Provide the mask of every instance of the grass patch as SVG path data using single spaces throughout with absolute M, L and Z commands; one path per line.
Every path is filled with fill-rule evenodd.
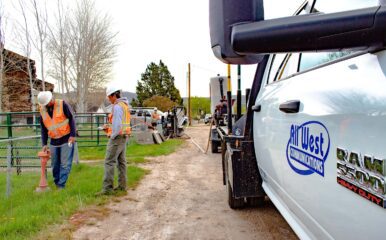
M 12 193 L 9 199 L 5 199 L 6 173 L 0 173 L 0 239 L 30 239 L 47 226 L 53 224 L 62 222 L 77 211 L 78 209 L 90 204 L 100 205 L 106 202 L 110 198 L 106 197 L 95 197 L 94 194 L 101 190 L 103 174 L 103 165 L 98 165 L 92 166 L 82 164 L 78 165 L 74 165 L 66 189 L 62 191 L 55 190 L 51 175 L 48 179 L 52 179 L 49 184 L 52 190 L 48 192 L 39 194 L 34 192 L 39 180 L 39 174 L 36 172 L 25 172 L 20 176 L 13 174 L 12 179 Z M 128 186 L 135 187 L 141 178 L 146 174 L 146 170 L 133 166 L 128 166 Z
M 145 157 L 150 156 L 155 156 L 166 155 L 171 153 L 175 151 L 184 141 L 180 139 L 171 139 L 167 141 L 160 144 L 141 145 L 131 140 L 127 148 L 126 157 L 129 162 L 137 163 L 141 163 L 145 161 Z M 104 159 L 106 150 L 106 147 L 102 147 L 84 148 L 79 148 L 79 158 L 82 160 L 91 160 Z
M 184 141 L 180 139 L 169 139 L 161 144 L 141 145 L 135 142 L 130 143 L 128 147 L 126 156 L 128 157 L 128 160 L 136 163 L 140 163 L 145 161 L 145 157 L 152 157 L 171 154 L 172 153 L 180 146 L 181 146 Z

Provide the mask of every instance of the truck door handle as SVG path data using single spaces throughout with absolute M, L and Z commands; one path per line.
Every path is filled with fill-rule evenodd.
M 256 112 L 260 112 L 261 110 L 261 105 L 259 104 L 260 105 L 256 105 L 252 106 L 252 111 Z
M 300 105 L 300 101 L 298 100 L 289 100 L 291 101 L 287 101 L 281 104 L 280 105 L 279 107 L 280 111 L 287 113 L 298 113 L 299 111 Z

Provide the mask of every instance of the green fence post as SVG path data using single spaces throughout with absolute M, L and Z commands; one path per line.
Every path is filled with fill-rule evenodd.
M 6 194 L 6 198 L 9 198 L 11 193 L 11 182 L 12 164 L 12 140 L 10 140 L 8 141 L 7 150 L 7 173 Z M 8 114 L 7 117 L 8 119 Z
M 13 138 L 12 129 L 12 113 L 7 113 L 7 125 L 8 135 L 8 139 L 12 139 Z M 10 141 L 8 145 L 8 156 L 10 160 L 9 164 L 10 164 L 11 167 L 13 164 L 14 155 L 13 152 L 13 141 Z
M 8 134 L 8 138 L 12 138 L 13 137 L 12 134 L 12 117 L 11 113 L 7 113 L 7 124 Z
M 91 115 L 91 139 L 94 140 L 94 136 L 93 129 L 94 117 L 92 112 Z
M 39 126 L 36 125 L 41 123 L 40 122 L 39 120 L 38 120 L 40 116 L 40 112 L 39 114 L 33 113 L 33 119 L 35 120 L 34 124 L 37 126 L 34 126 L 36 136 L 37 135 L 39 135 Z M 39 138 L 36 138 L 35 143 L 36 146 L 39 146 Z
M 99 132 L 100 134 L 99 130 L 100 132 L 99 127 L 99 117 L 101 116 L 97 115 L 97 120 L 96 118 L 97 122 L 97 146 L 99 146 L 99 141 L 100 135 Z

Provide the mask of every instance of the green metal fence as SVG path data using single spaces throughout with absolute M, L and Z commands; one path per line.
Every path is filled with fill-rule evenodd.
M 22 167 L 30 168 L 33 167 L 40 167 L 40 163 L 38 160 L 37 153 L 42 146 L 40 135 L 41 130 L 40 123 L 40 116 L 39 112 L 11 112 L 7 113 L 0 113 L 1 124 L 0 125 L 0 167 L 7 167 L 8 165 L 7 159 L 10 159 L 11 167 L 16 168 L 18 173 L 20 173 Z M 108 122 L 107 121 L 107 114 L 103 113 L 79 113 L 74 115 L 77 128 L 77 144 L 79 148 L 86 147 L 92 147 L 105 146 L 107 142 L 104 132 L 97 128 Z
M 107 123 L 108 113 L 79 113 L 75 115 L 75 119 L 77 127 L 77 135 L 79 147 L 85 147 L 106 146 L 106 140 L 104 132 L 98 128 L 102 126 Z

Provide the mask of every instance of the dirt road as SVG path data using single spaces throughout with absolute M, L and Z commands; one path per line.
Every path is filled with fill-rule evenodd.
M 152 172 L 145 177 L 136 190 L 131 190 L 118 202 L 111 203 L 106 207 L 111 209 L 111 213 L 107 218 L 90 223 L 82 227 L 72 234 L 74 239 L 184 239 L 297 239 L 295 234 L 269 200 L 264 208 L 239 210 L 235 211 L 228 207 L 225 188 L 222 184 L 221 161 L 221 155 L 204 154 L 188 139 L 186 145 L 175 153 L 170 155 L 153 159 L 143 166 Z M 188 128 L 187 132 L 201 147 L 205 148 L 208 135 L 208 126 Z

